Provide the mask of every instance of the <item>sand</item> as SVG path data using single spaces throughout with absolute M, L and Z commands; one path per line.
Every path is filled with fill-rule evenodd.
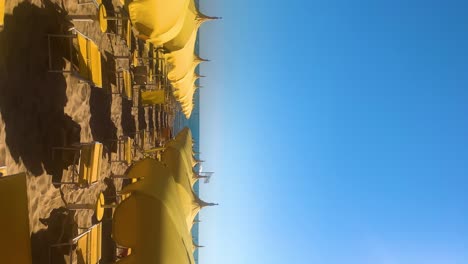
M 128 54 L 128 49 L 118 37 L 101 33 L 97 22 L 69 22 L 69 15 L 80 14 L 96 14 L 95 5 L 77 5 L 77 0 L 62 1 L 29 1 L 7 0 L 5 8 L 5 27 L 0 33 L 0 166 L 6 165 L 8 174 L 28 171 L 28 181 L 29 215 L 34 263 L 46 263 L 48 245 L 67 236 L 67 230 L 73 227 L 86 227 L 91 225 L 93 212 L 89 210 L 80 210 L 75 213 L 62 210 L 66 204 L 79 203 L 95 203 L 99 192 L 106 190 L 111 193 L 121 188 L 122 180 L 113 180 L 114 186 L 107 186 L 104 179 L 113 173 L 122 174 L 127 168 L 126 164 L 109 161 L 117 159 L 117 148 L 110 142 L 123 135 L 133 136 L 137 130 L 155 128 L 158 133 L 174 119 L 175 106 L 136 108 L 132 107 L 131 103 L 112 91 L 118 91 L 113 71 L 119 67 L 128 68 L 126 61 L 113 61 L 111 54 L 120 55 Z M 97 43 L 103 55 L 103 75 L 104 88 L 95 88 L 67 74 L 48 72 L 48 57 L 47 34 L 66 34 L 68 28 L 73 24 L 79 31 L 84 33 Z M 54 146 L 66 146 L 74 143 L 100 141 L 107 147 L 102 162 L 100 181 L 89 188 L 79 189 L 67 186 L 55 187 L 52 182 L 67 179 L 71 172 L 69 164 L 62 160 L 52 159 L 52 150 Z M 67 49 L 63 46 L 52 45 L 52 60 L 55 67 L 67 66 Z M 118 10 L 119 0 L 104 1 L 107 10 Z M 66 263 L 63 253 L 54 258 L 54 263 Z

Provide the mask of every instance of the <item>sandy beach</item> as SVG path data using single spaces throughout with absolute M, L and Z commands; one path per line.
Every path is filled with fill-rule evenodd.
M 112 174 L 123 174 L 127 168 L 126 164 L 109 161 L 117 159 L 117 149 L 114 141 L 121 136 L 134 136 L 136 131 L 144 129 L 160 132 L 162 127 L 168 125 L 174 117 L 173 113 L 166 112 L 160 107 L 132 108 L 131 102 L 112 92 L 118 91 L 114 72 L 120 67 L 128 70 L 128 61 L 115 61 L 112 55 L 129 55 L 128 48 L 118 36 L 101 33 L 98 22 L 69 22 L 70 15 L 96 14 L 95 5 L 78 5 L 76 1 L 6 1 L 4 29 L 0 33 L 0 166 L 7 166 L 7 175 L 27 171 L 30 228 L 34 263 L 47 263 L 47 249 L 50 244 L 62 241 L 67 238 L 68 232 L 74 228 L 91 226 L 93 210 L 80 210 L 73 214 L 63 209 L 66 204 L 81 203 L 95 203 L 99 193 L 106 190 L 110 195 L 121 188 L 121 180 L 104 180 Z M 102 54 L 103 88 L 91 87 L 68 74 L 48 72 L 49 55 L 47 34 L 68 34 L 67 30 L 72 26 L 82 32 L 97 44 Z M 65 155 L 53 155 L 53 147 L 96 141 L 104 144 L 100 178 L 98 183 L 83 189 L 65 186 L 59 188 L 53 185 L 53 181 L 67 180 L 71 173 L 70 158 Z M 68 52 L 64 45 L 51 45 L 51 59 L 55 66 L 62 68 L 68 65 L 67 56 Z M 107 10 L 118 10 L 119 0 L 104 1 Z M 66 263 L 62 252 L 56 252 L 54 263 Z M 109 261 L 111 257 L 103 251 L 103 261 Z M 109 226 L 104 226 L 104 233 L 110 233 Z M 117 31 L 111 26 L 111 32 Z

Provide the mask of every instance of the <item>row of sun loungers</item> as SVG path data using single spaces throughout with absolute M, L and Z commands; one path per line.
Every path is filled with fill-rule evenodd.
M 7 239 L 0 239 L 0 247 L 2 251 L 1 263 L 32 263 L 31 241 L 29 226 L 28 203 L 25 173 L 5 176 L 7 170 L 0 166 L 0 201 L 12 201 L 11 203 L 5 202 L 0 203 L 0 225 L 9 227 L 2 231 L 2 237 Z M 75 28 L 71 28 L 67 35 L 48 35 L 49 49 L 49 72 L 68 73 L 91 86 L 98 88 L 104 88 L 103 81 L 102 55 L 98 45 L 91 39 Z M 116 71 L 118 87 L 118 93 L 124 98 L 133 102 L 136 93 L 139 99 L 136 104 L 141 107 L 167 103 L 167 95 L 164 89 L 168 82 L 164 73 L 165 65 L 158 66 L 164 60 L 158 57 L 157 50 L 151 58 L 139 58 L 135 52 L 128 56 L 130 69 L 120 69 Z M 59 151 L 73 153 L 73 161 L 71 171 L 71 179 L 66 181 L 53 182 L 58 185 L 72 185 L 78 188 L 86 188 L 97 182 L 100 178 L 102 157 L 104 146 L 99 142 L 90 142 L 72 146 L 54 148 L 52 152 L 54 156 Z M 100 263 L 101 257 L 102 231 L 102 224 L 100 222 L 84 229 L 65 243 L 55 244 L 51 247 L 69 247 L 70 263 Z M 119 138 L 116 142 L 118 146 L 118 159 L 112 162 L 122 162 L 130 167 L 138 152 L 144 157 L 153 156 L 165 149 L 156 145 L 156 132 L 148 133 L 144 130 L 137 133 L 134 139 L 127 136 Z M 130 47 L 132 40 L 132 26 L 129 20 L 122 20 L 122 16 L 112 17 L 108 16 L 101 0 L 94 0 L 90 2 L 97 6 L 97 18 L 102 32 L 107 32 L 107 21 L 111 20 L 120 21 L 120 32 L 119 37 Z M 69 69 L 56 69 L 52 63 L 52 58 L 51 42 L 56 39 L 65 39 L 70 47 L 69 62 Z M 96 211 L 98 220 L 102 220 L 103 208 L 113 206 L 104 204 L 104 199 L 101 193 L 95 205 L 69 204 L 66 208 L 70 210 L 91 209 Z M 0 29 L 3 23 L 5 0 L 0 0 Z M 76 246 L 76 254 L 71 253 Z M 150 67 L 140 64 L 153 64 Z M 134 87 L 144 87 L 144 89 L 138 89 Z M 80 20 L 79 16 L 73 19 Z M 121 196 L 124 200 L 127 196 Z M 78 259 L 74 260 L 75 255 Z

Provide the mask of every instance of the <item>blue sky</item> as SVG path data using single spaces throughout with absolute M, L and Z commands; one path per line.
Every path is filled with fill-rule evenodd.
M 200 264 L 300 264 L 309 263 L 332 264 L 407 264 L 422 263 L 468 264 L 468 121 L 468 1 L 401 1 L 290 0 L 279 3 L 265 0 L 247 1 L 201 0 L 202 10 L 209 15 L 222 16 L 224 20 L 206 23 L 201 30 L 201 56 L 213 60 L 202 65 L 201 73 L 208 76 L 202 80 L 201 123 L 201 151 L 205 169 L 217 172 L 211 183 L 202 187 L 202 199 L 220 202 L 220 207 L 204 209 L 201 214 L 200 243 L 207 246 L 200 251 Z

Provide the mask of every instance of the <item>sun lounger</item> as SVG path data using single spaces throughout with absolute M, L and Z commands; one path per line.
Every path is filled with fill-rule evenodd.
M 58 147 L 54 148 L 54 152 L 56 150 L 72 151 L 75 152 L 72 173 L 72 178 L 70 182 L 60 182 L 55 184 L 73 184 L 79 187 L 87 187 L 98 181 L 100 175 L 103 145 L 98 142 L 92 142 L 90 143 L 85 143 L 75 147 Z M 79 155 L 79 170 L 77 170 L 76 162 L 78 158 Z M 75 176 L 77 178 L 75 181 Z
M 71 73 L 71 74 L 95 87 L 102 88 L 102 75 L 101 54 L 97 45 L 90 39 L 74 28 L 70 29 L 71 34 L 67 35 L 60 35 L 50 34 L 48 35 L 49 49 L 49 72 Z M 69 40 L 70 50 L 69 58 L 71 63 L 70 68 L 66 70 L 62 69 L 54 69 L 54 65 L 52 65 L 52 50 L 50 49 L 52 38 L 65 38 Z M 77 54 L 73 54 L 73 50 L 72 46 L 77 50 Z
M 133 160 L 134 140 L 131 138 L 127 136 L 123 136 L 114 142 L 118 143 L 117 144 L 117 148 L 118 158 L 117 160 L 113 160 L 110 162 L 121 162 L 126 164 L 129 165 L 131 164 Z
M 97 221 L 101 221 L 103 219 L 104 213 L 104 208 L 108 208 L 112 207 L 108 205 L 105 203 L 105 198 L 103 193 L 101 192 L 98 197 L 96 201 L 96 203 L 92 204 L 81 203 L 71 204 L 67 204 L 67 206 L 66 206 L 68 210 L 91 210 L 95 212 L 95 214 Z
M 166 92 L 163 90 L 143 90 L 145 91 L 141 91 L 140 104 L 142 106 L 155 105 L 160 104 L 164 104 L 166 101 Z
M 129 18 L 121 14 L 123 13 L 114 11 L 115 16 L 108 16 L 107 11 L 102 1 L 103 0 L 94 0 L 90 1 L 78 1 L 78 5 L 94 4 L 97 10 L 97 15 L 68 15 L 72 21 L 76 21 L 89 22 L 98 21 L 100 28 L 103 33 L 107 32 L 108 28 L 108 21 L 112 20 L 113 21 L 127 21 Z M 122 23 L 117 23 L 118 26 L 122 27 Z
M 26 176 L 25 172 L 20 174 L 0 177 L 0 210 L 1 214 L 0 221 L 0 225 L 2 229 L 0 237 L 0 263 L 31 264 L 32 260 L 31 245 L 29 225 L 28 200 L 27 195 Z
M 69 240 L 69 242 L 52 245 L 51 247 L 69 247 L 69 251 L 70 263 L 75 263 L 73 259 L 74 257 L 73 250 L 73 246 L 76 245 L 76 255 L 78 263 L 91 264 L 95 264 L 100 263 L 101 258 L 102 238 L 102 225 L 103 224 L 99 223 L 92 226 L 85 231 L 81 233 L 77 236 Z
M 133 101 L 133 92 L 134 88 L 133 79 L 131 72 L 128 70 L 121 70 L 116 73 L 118 92 L 114 93 L 115 94 L 119 94 L 123 97 L 129 100 Z

